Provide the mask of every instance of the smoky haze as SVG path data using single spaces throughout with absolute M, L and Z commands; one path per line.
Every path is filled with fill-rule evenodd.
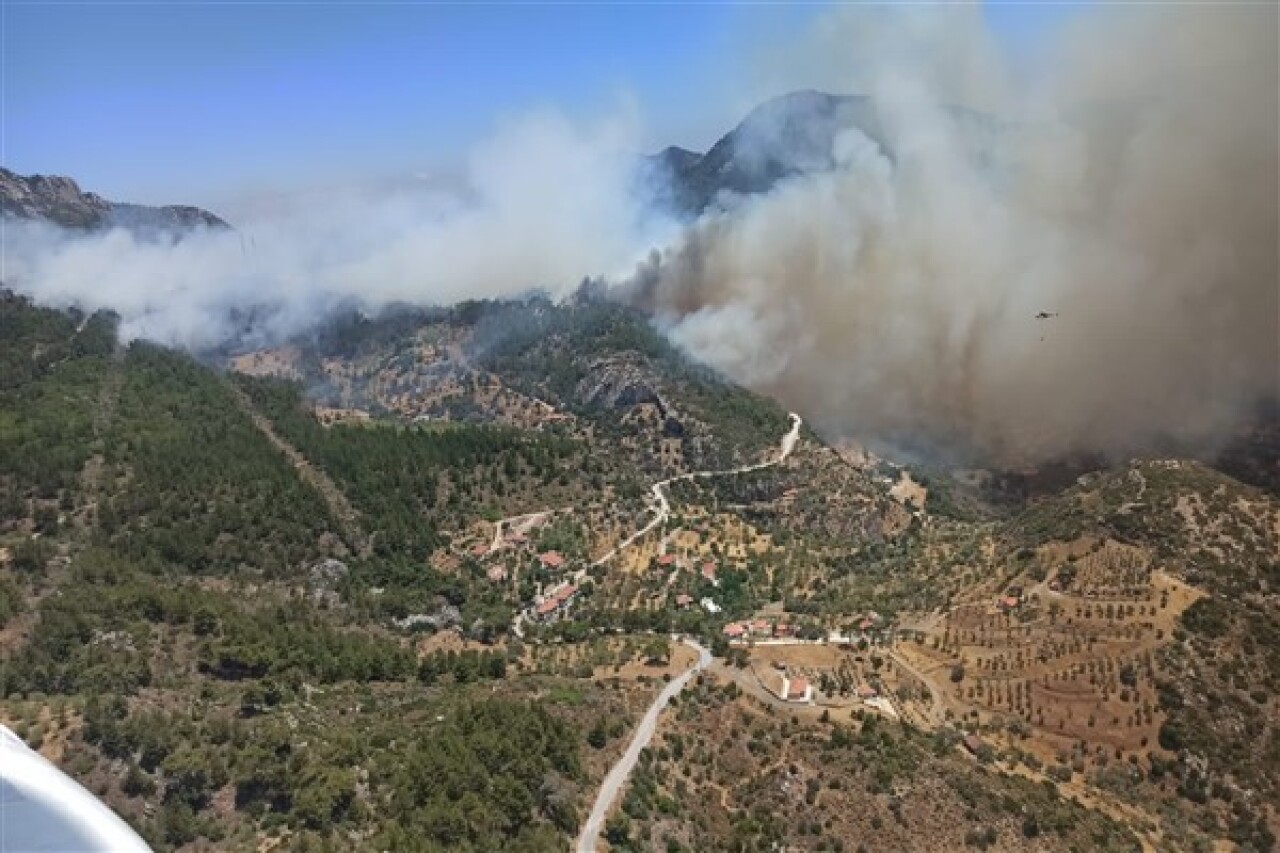
M 339 304 L 378 307 L 516 295 L 536 286 L 566 295 L 587 275 L 611 282 L 610 293 L 644 307 L 679 345 L 732 377 L 793 407 L 827 435 L 1018 465 L 1074 452 L 1126 453 L 1162 446 L 1204 449 L 1225 439 L 1258 400 L 1278 393 L 1277 12 L 1275 5 L 1103 6 L 1085 14 L 1036 65 L 1008 68 L 975 7 L 838 8 L 803 41 L 744 46 L 740 59 L 769 94 L 809 86 L 870 95 L 877 119 L 874 135 L 852 126 L 835 135 L 822 172 L 784 179 L 766 193 L 732 199 L 688 225 L 678 225 L 643 201 L 664 193 L 636 193 L 634 159 L 639 137 L 632 114 L 583 126 L 545 112 L 514 122 L 472 153 L 464 195 L 414 190 L 338 195 L 234 222 L 236 232 L 199 231 L 174 244 L 143 240 L 121 231 L 74 237 L 35 224 L 8 224 L 0 279 L 43 302 L 118 309 L 124 334 L 202 349 L 232 334 L 231 309 L 262 306 L 264 339 L 299 331 Z M 786 134 L 758 121 L 741 144 L 745 161 Z
M 449 304 L 466 298 L 515 296 L 535 288 L 567 294 L 588 274 L 614 274 L 630 269 L 638 246 L 664 241 L 663 222 L 633 202 L 637 121 L 626 111 L 593 123 L 576 123 L 555 112 L 540 112 L 514 119 L 471 152 L 458 188 L 421 187 L 408 180 L 403 186 L 318 192 L 261 206 L 234 219 L 235 230 L 198 230 L 177 241 L 151 239 L 120 229 L 84 235 L 32 222 L 7 222 L 3 249 L 4 283 L 47 304 L 114 309 L 122 315 L 121 334 L 196 349 L 217 346 L 239 330 L 236 315 L 253 308 L 258 340 L 276 340 L 323 319 L 335 306 L 353 306 L 372 312 L 393 304 Z
M 729 214 L 703 217 L 678 244 L 650 256 L 626 288 L 687 350 L 802 412 L 824 432 L 892 446 L 940 449 L 1010 465 L 1081 452 L 1120 454 L 1156 448 L 1206 449 L 1227 437 L 1259 400 L 1278 392 L 1277 12 L 1275 6 L 1176 6 L 1099 9 L 1065 35 L 1046 74 L 1029 87 L 1000 69 L 974 9 L 906 12 L 908 22 L 858 7 L 828 18 L 815 44 L 786 51 L 812 57 L 834 48 L 835 74 L 874 98 L 883 148 L 854 127 L 834 137 L 832 171 L 785 180 L 768 195 L 739 198 Z M 983 132 L 942 104 L 970 105 L 999 112 L 1000 120 Z

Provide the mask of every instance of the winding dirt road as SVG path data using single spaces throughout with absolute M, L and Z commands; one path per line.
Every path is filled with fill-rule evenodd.
M 637 762 L 641 752 L 651 740 L 661 713 L 670 700 L 682 690 L 694 675 L 711 664 L 712 656 L 709 650 L 691 639 L 686 638 L 682 641 L 699 653 L 698 661 L 682 674 L 668 683 L 648 709 L 634 733 L 626 751 L 606 776 L 597 795 L 593 808 L 579 835 L 576 846 L 577 853 L 594 853 L 599 835 L 611 806 L 621 793 Z M 603 564 L 666 521 L 670 514 L 670 503 L 664 489 L 674 482 L 751 472 L 780 464 L 790 456 L 798 442 L 803 421 L 796 413 L 790 413 L 791 428 L 781 439 L 777 456 L 772 460 L 720 471 L 691 472 L 654 483 L 651 489 L 655 515 L 646 525 L 593 563 L 597 567 Z M 575 574 L 579 582 L 586 573 L 584 569 Z
M 906 661 L 893 650 L 889 650 L 888 654 L 891 659 L 906 672 L 923 684 L 930 694 L 930 706 L 928 710 L 919 712 L 929 726 L 936 727 L 943 725 L 945 721 L 946 706 L 943 698 L 942 689 L 921 671 Z
M 648 523 L 594 562 L 592 566 L 600 566 L 666 521 L 670 514 L 670 503 L 664 489 L 672 483 L 752 472 L 780 464 L 790 456 L 798 442 L 803 421 L 798 414 L 790 413 L 791 427 L 781 440 L 777 457 L 772 460 L 725 470 L 693 472 L 683 474 L 654 483 L 650 488 L 655 516 Z M 579 579 L 587 573 L 583 570 L 578 573 Z
M 602 783 L 591 812 L 583 826 L 576 843 L 576 853 L 594 853 L 597 841 L 611 806 L 621 793 L 643 750 L 649 743 L 654 735 L 661 712 L 674 696 L 681 692 L 694 675 L 708 666 L 712 660 L 711 650 L 686 637 L 683 642 L 698 652 L 699 658 L 690 668 L 667 684 L 647 710 L 636 729 L 624 754 L 610 770 Z

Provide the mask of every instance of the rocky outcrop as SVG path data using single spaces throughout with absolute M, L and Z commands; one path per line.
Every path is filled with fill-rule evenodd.
M 669 409 L 658 390 L 652 369 L 639 357 L 627 354 L 599 359 L 592 363 L 587 374 L 579 383 L 576 389 L 576 395 L 585 405 L 618 410 L 623 410 L 646 404 L 655 406 L 665 419 Z
M 48 221 L 69 228 L 90 228 L 102 226 L 111 214 L 112 204 L 96 194 L 83 192 L 74 180 L 65 177 L 36 175 L 27 177 L 21 176 L 0 167 L 0 210 L 4 215 L 24 219 Z
M 704 155 L 672 146 L 646 159 L 643 175 L 654 203 L 674 212 L 694 216 L 732 203 L 732 198 L 767 192 L 779 182 L 797 176 L 828 171 L 838 167 L 838 139 L 851 131 L 865 137 L 891 160 L 895 155 L 895 141 L 877 103 L 868 96 L 831 94 L 815 91 L 797 91 L 766 101 L 754 109 L 732 130 L 720 138 Z M 957 139 L 975 152 L 985 150 L 986 142 L 997 129 L 996 122 L 982 114 L 956 107 L 944 107 L 939 113 L 955 126 Z
M 47 222 L 67 229 L 84 230 L 119 227 L 142 233 L 180 233 L 197 227 L 228 228 L 228 224 L 216 215 L 197 207 L 181 205 L 155 207 L 124 203 L 113 203 L 94 193 L 84 192 L 74 180 L 68 177 L 39 175 L 23 176 L 0 167 L 0 214 L 18 219 Z

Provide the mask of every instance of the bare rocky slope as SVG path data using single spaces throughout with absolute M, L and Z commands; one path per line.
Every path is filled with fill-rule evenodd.
M 171 232 L 199 227 L 228 228 L 228 224 L 216 215 L 197 207 L 183 205 L 151 206 L 112 202 L 95 193 L 83 191 L 75 181 L 69 177 L 38 175 L 24 176 L 0 167 L 0 210 L 6 217 L 47 222 L 64 228 L 85 230 L 115 227 L 146 231 L 153 230 Z

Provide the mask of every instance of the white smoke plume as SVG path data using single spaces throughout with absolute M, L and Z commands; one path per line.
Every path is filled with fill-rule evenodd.
M 973 10 L 909 9 L 900 16 L 855 6 L 825 20 L 816 43 L 790 51 L 811 58 L 832 47 L 838 72 L 851 75 L 843 88 L 873 95 L 885 148 L 854 128 L 835 136 L 832 171 L 785 180 L 767 195 L 743 198 L 725 215 L 705 216 L 682 240 L 643 265 L 632 287 L 687 349 L 808 415 L 823 431 L 900 445 L 924 440 L 1011 464 L 1081 451 L 1124 453 L 1169 442 L 1194 446 L 1222 439 L 1259 398 L 1277 393 L 1278 335 L 1277 6 L 1134 6 L 1096 10 L 1065 38 L 1035 87 L 1020 87 L 1015 74 L 1002 72 Z M 958 118 L 949 102 L 1002 110 L 988 132 Z
M 225 339 L 229 308 L 269 304 L 273 333 L 296 331 L 342 301 L 373 309 L 395 302 L 439 304 L 470 297 L 515 295 L 536 286 L 564 294 L 585 276 L 610 278 L 616 295 L 641 303 L 688 351 L 801 412 L 825 433 L 899 445 L 924 442 L 1010 464 L 1079 451 L 1129 452 L 1169 439 L 1200 445 L 1226 437 L 1258 398 L 1278 393 L 1277 7 L 1231 3 L 1101 6 L 1085 14 L 1038 67 L 1009 70 L 975 6 L 842 7 L 824 17 L 809 42 L 773 44 L 748 59 L 770 93 L 814 86 L 873 97 L 876 132 L 849 129 L 833 137 L 829 170 L 789 179 L 677 232 L 633 193 L 637 122 L 628 118 L 581 127 L 545 113 L 514 124 L 473 154 L 465 197 L 415 192 L 328 198 L 324 204 L 234 222 L 237 232 L 202 232 L 171 246 L 139 240 L 122 231 L 73 239 L 33 226 L 9 225 L 3 250 L 4 282 L 45 302 L 120 310 L 125 334 L 201 348 Z M 786 135 L 768 125 L 755 127 L 760 147 Z
M 512 296 L 536 288 L 567 294 L 585 275 L 622 273 L 634 263 L 637 247 L 660 240 L 661 223 L 633 202 L 637 120 L 624 109 L 621 116 L 579 126 L 555 113 L 543 112 L 516 119 L 470 154 L 464 192 L 423 191 L 407 186 L 397 191 L 332 193 L 234 221 L 235 231 L 202 230 L 174 242 L 142 238 L 122 229 L 83 235 L 33 223 L 8 222 L 3 247 L 4 283 L 46 304 L 115 309 L 122 315 L 122 335 L 196 348 L 215 345 L 229 336 L 230 309 L 266 306 L 267 335 L 294 332 L 318 320 L 339 302 L 375 310 L 390 303 L 448 304 L 467 298 Z

